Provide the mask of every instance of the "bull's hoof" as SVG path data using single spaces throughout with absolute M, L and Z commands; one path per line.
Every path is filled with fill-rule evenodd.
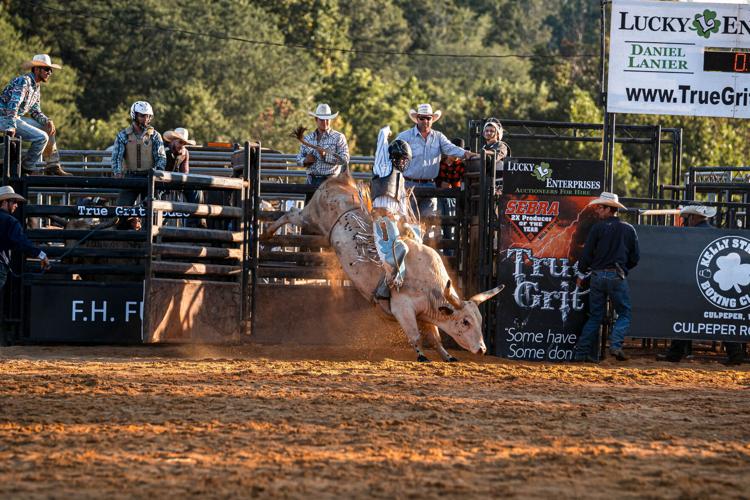
M 449 356 L 447 360 L 445 361 L 450 362 L 459 362 L 459 359 L 453 356 Z
M 421 354 L 420 354 L 417 359 L 418 362 L 430 362 L 430 360 L 425 356 Z

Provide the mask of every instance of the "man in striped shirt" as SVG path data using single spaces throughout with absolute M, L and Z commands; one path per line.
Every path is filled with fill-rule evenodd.
M 328 104 L 319 104 L 314 112 L 307 112 L 316 120 L 316 130 L 306 135 L 303 140 L 296 158 L 297 164 L 306 168 L 307 172 L 307 183 L 317 187 L 330 177 L 338 175 L 348 163 L 350 158 L 347 140 L 343 134 L 331 128 L 331 123 L 340 113 L 333 113 Z M 308 193 L 306 197 L 306 204 L 312 198 L 313 193 Z

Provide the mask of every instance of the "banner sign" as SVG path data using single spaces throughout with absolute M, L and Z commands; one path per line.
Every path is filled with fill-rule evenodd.
M 614 0 L 612 8 L 607 98 L 607 111 L 613 113 L 630 113 L 750 118 L 750 5 L 628 0 Z
M 750 235 L 735 231 L 708 228 L 637 226 L 642 261 L 631 272 L 629 278 L 633 316 L 631 335 L 637 337 L 750 342 Z
M 134 206 L 106 206 L 76 205 L 77 215 L 85 217 L 145 217 L 147 213 L 146 207 L 140 205 Z M 188 212 L 162 212 L 165 218 L 179 218 L 190 217 L 192 214 Z
M 588 202 L 600 195 L 604 185 L 604 163 L 600 161 L 513 158 L 506 161 L 503 177 L 503 194 L 500 199 L 499 216 L 501 222 L 498 272 L 505 289 L 497 302 L 498 329 L 495 333 L 495 354 L 512 359 L 547 361 L 572 360 L 572 351 L 586 317 L 586 292 L 575 287 L 577 263 L 590 227 L 597 221 L 594 211 L 587 207 Z
M 44 313 L 30 313 L 29 326 L 29 339 L 38 342 L 71 342 L 112 344 L 116 343 L 129 344 L 142 342 L 143 282 L 139 282 L 105 283 L 77 282 L 55 283 L 36 282 L 30 286 L 30 301 L 32 308 L 36 305 L 44 305 Z

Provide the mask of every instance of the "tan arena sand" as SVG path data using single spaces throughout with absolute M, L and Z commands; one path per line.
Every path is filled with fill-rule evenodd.
M 464 362 L 417 364 L 408 348 L 387 350 L 267 346 L 245 346 L 236 348 L 158 347 L 0 347 L 0 496 L 7 498 L 107 498 L 177 496 L 331 498 L 364 497 L 440 497 L 750 498 L 750 374 L 747 365 L 733 370 L 714 363 L 689 362 L 675 367 L 644 359 L 618 364 L 610 360 L 599 366 L 519 363 L 455 352 Z

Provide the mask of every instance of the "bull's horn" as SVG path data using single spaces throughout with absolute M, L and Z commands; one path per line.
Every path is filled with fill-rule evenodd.
M 504 289 L 505 285 L 500 285 L 500 286 L 484 292 L 479 293 L 471 297 L 469 300 L 477 304 L 478 305 L 489 299 L 493 297 L 497 294 Z
M 463 305 L 462 301 L 453 293 L 450 280 L 448 280 L 444 292 L 444 296 L 448 303 L 452 305 L 456 309 L 462 309 Z

